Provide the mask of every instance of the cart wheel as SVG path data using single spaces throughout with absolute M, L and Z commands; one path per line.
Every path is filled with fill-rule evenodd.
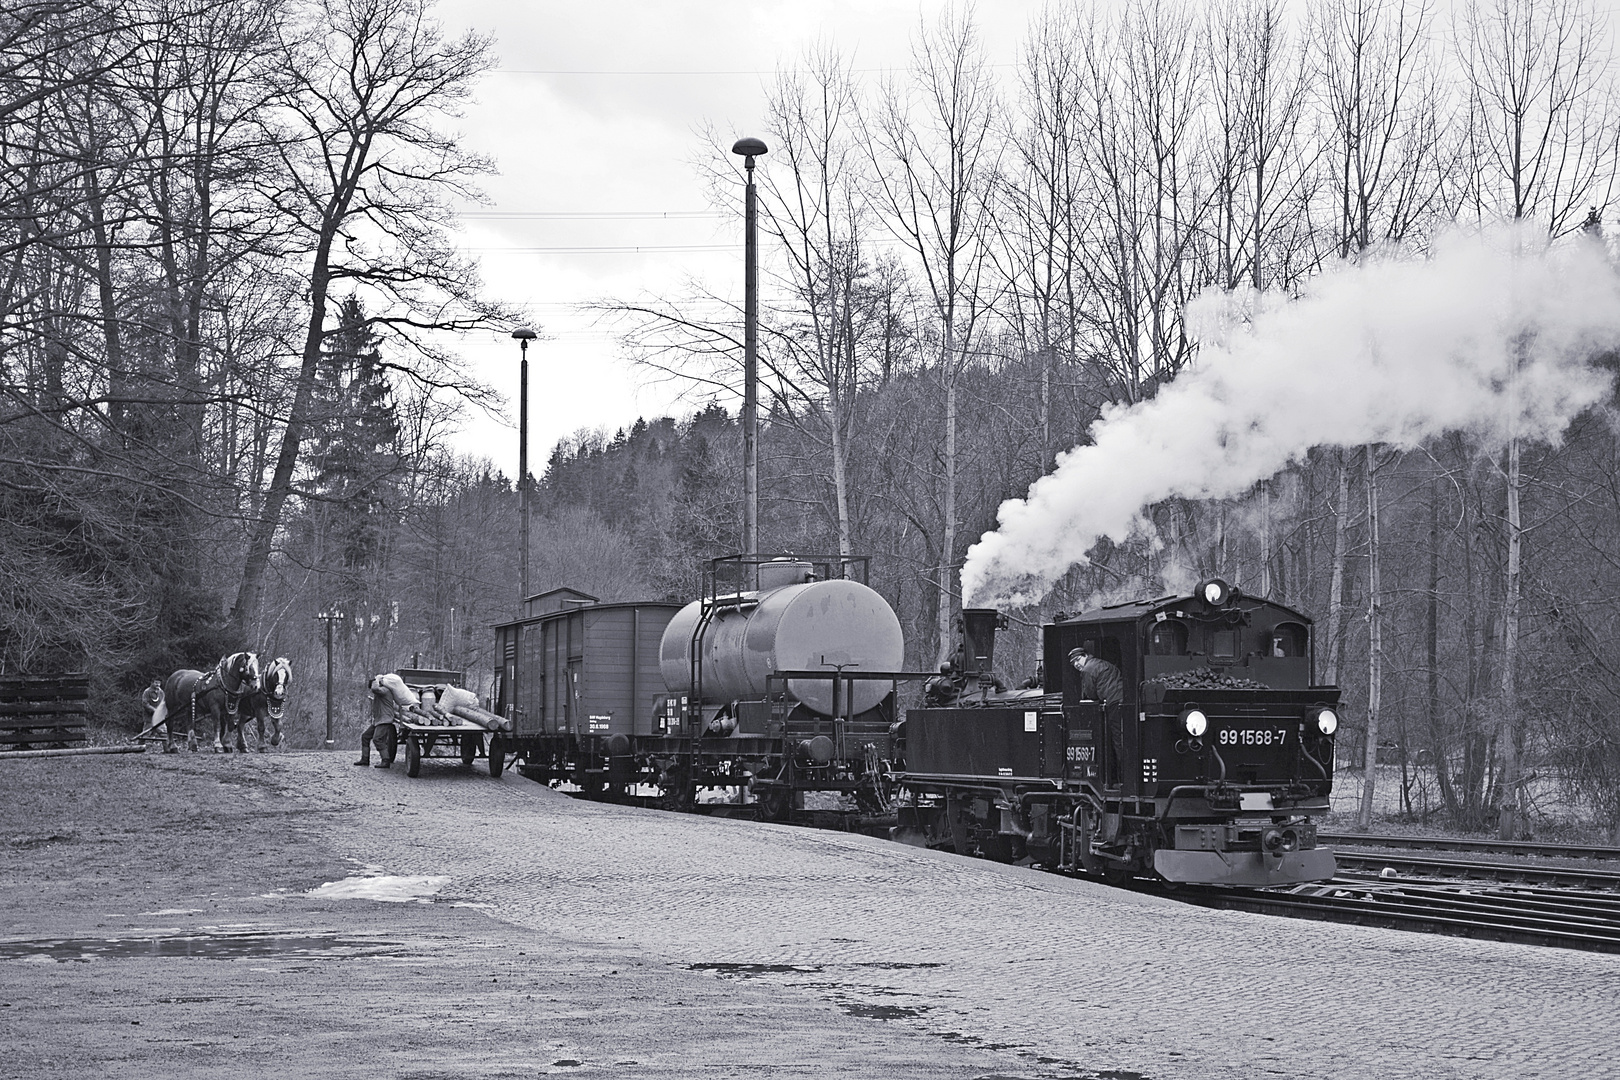
M 421 750 L 418 740 L 414 735 L 406 739 L 406 773 L 408 777 L 414 778 L 418 777 L 420 772 Z
M 463 766 L 471 766 L 476 758 L 480 747 L 481 737 L 471 734 L 466 734 L 461 737 L 460 754 Z
M 488 757 L 489 773 L 492 778 L 500 778 L 504 769 L 504 759 L 506 752 L 505 741 L 498 732 L 490 736 L 488 747 Z

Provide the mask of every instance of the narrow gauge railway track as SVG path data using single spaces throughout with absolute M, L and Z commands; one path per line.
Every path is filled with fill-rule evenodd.
M 1183 886 L 1165 895 L 1196 906 L 1543 946 L 1620 954 L 1620 898 L 1608 894 L 1529 888 L 1467 889 L 1414 879 L 1372 879 L 1340 876 L 1331 882 L 1296 886 L 1286 889 L 1252 889 Z
M 1485 881 L 1506 884 L 1521 884 L 1608 893 L 1620 895 L 1620 871 L 1587 869 L 1516 862 L 1491 862 L 1433 857 L 1346 852 L 1341 849 L 1335 852 L 1339 869 L 1352 875 L 1375 875 L 1386 867 L 1400 871 L 1402 877 L 1459 881 Z
M 1620 954 L 1620 874 L 1435 859 L 1410 859 L 1386 855 L 1346 857 L 1340 852 L 1341 869 L 1348 863 L 1365 864 L 1367 871 L 1342 873 L 1330 882 L 1299 885 L 1280 890 L 1184 885 L 1168 890 L 1163 884 L 1137 880 L 1120 887 L 1162 895 L 1196 906 L 1543 946 Z M 1458 876 L 1460 872 L 1511 874 L 1509 881 L 1533 880 L 1540 883 L 1597 883 L 1600 891 L 1515 885 L 1465 888 L 1478 877 L 1445 886 L 1430 878 L 1377 876 L 1382 869 L 1395 864 Z M 884 834 L 882 818 L 832 812 L 797 811 L 791 823 L 805 827 Z M 726 803 L 698 805 L 697 811 L 716 816 L 754 817 L 755 807 Z M 656 807 L 658 800 L 633 798 L 623 801 Z
M 1531 857 L 1620 861 L 1620 848 L 1604 846 L 1464 839 L 1419 836 L 1318 832 L 1318 841 L 1324 845 L 1337 847 L 1386 848 L 1420 851 L 1446 851 Z

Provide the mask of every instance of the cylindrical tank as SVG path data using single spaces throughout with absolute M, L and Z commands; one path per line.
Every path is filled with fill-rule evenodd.
M 850 672 L 898 671 L 904 660 L 903 634 L 895 612 L 877 592 L 855 581 L 837 579 L 796 584 L 720 599 L 701 640 L 703 698 L 710 703 L 763 699 L 767 692 L 767 677 L 772 671 L 844 668 Z M 661 641 L 660 658 L 663 679 L 671 693 L 691 693 L 691 641 L 703 607 L 698 600 L 681 609 L 668 624 Z M 835 713 L 831 680 L 790 680 L 788 693 L 808 707 L 826 716 Z M 890 690 L 888 682 L 855 681 L 853 706 L 855 714 L 877 706 Z

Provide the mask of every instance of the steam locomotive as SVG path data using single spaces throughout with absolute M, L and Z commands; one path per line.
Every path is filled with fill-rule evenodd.
M 570 782 L 589 795 L 693 810 L 702 797 L 772 821 L 830 802 L 868 826 L 889 826 L 897 840 L 1117 877 L 1146 873 L 1182 883 L 1275 884 L 1332 877 L 1333 855 L 1316 847 L 1314 818 L 1328 810 L 1338 690 L 1312 684 L 1310 620 L 1283 605 L 1241 595 L 1219 581 L 1204 582 L 1195 595 L 1121 605 L 1058 620 L 1043 629 L 1043 684 L 1014 694 L 998 690 L 993 665 L 998 612 L 973 608 L 961 616 L 958 675 L 970 684 L 951 706 L 899 710 L 899 687 L 934 674 L 901 670 L 905 648 L 898 618 L 868 581 L 864 556 L 734 556 L 712 561 L 699 598 L 689 603 L 606 603 L 569 588 L 529 598 L 523 618 L 497 627 L 496 707 L 513 725 L 488 748 L 493 772 L 510 756 L 525 775 L 543 782 Z M 1085 701 L 1066 656 L 1077 645 L 1119 668 L 1126 691 L 1121 703 Z
M 1116 605 L 1055 621 L 1043 628 L 1043 685 L 1021 695 L 991 692 L 997 611 L 971 608 L 961 616 L 963 672 L 982 687 L 951 707 L 911 709 L 900 734 L 895 780 L 908 799 L 899 810 L 898 839 L 1006 860 L 1028 857 L 1043 865 L 1115 878 L 1147 874 L 1173 882 L 1259 886 L 1328 879 L 1336 872 L 1333 851 L 1317 847 L 1315 820 L 1329 810 L 1339 690 L 1314 684 L 1311 620 L 1285 605 L 1243 595 L 1217 578 L 1201 582 L 1194 594 Z M 1125 688 L 1119 702 L 1085 701 L 1069 653 L 1077 647 L 1117 668 Z

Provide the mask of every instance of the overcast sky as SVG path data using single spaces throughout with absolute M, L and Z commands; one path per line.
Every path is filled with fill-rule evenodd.
M 695 163 L 707 149 L 700 132 L 711 124 L 728 146 L 736 137 L 760 133 L 764 97 L 778 63 L 789 66 L 820 37 L 849 55 L 868 80 L 909 62 L 909 41 L 922 16 L 934 20 L 945 5 L 937 0 L 628 2 L 444 0 L 438 12 L 449 33 L 472 28 L 493 35 L 500 68 L 485 78 L 460 127 L 467 147 L 495 158 L 501 173 L 483 185 L 493 203 L 464 219 L 464 243 L 480 257 L 491 296 L 525 307 L 548 339 L 530 346 L 530 468 L 538 474 L 555 442 L 583 427 L 628 426 L 637 416 L 689 411 L 702 401 L 676 401 L 676 388 L 625 365 L 611 336 L 571 309 L 578 303 L 606 297 L 677 296 L 690 278 L 705 279 L 718 294 L 742 295 L 741 190 L 735 213 L 713 213 Z M 489 457 L 510 476 L 516 476 L 518 346 L 502 334 L 465 339 L 461 350 L 480 376 L 510 398 L 505 423 L 476 418 L 454 444 L 460 450 Z M 1000 0 L 980 6 L 978 19 L 990 62 L 1009 65 L 1038 0 Z

